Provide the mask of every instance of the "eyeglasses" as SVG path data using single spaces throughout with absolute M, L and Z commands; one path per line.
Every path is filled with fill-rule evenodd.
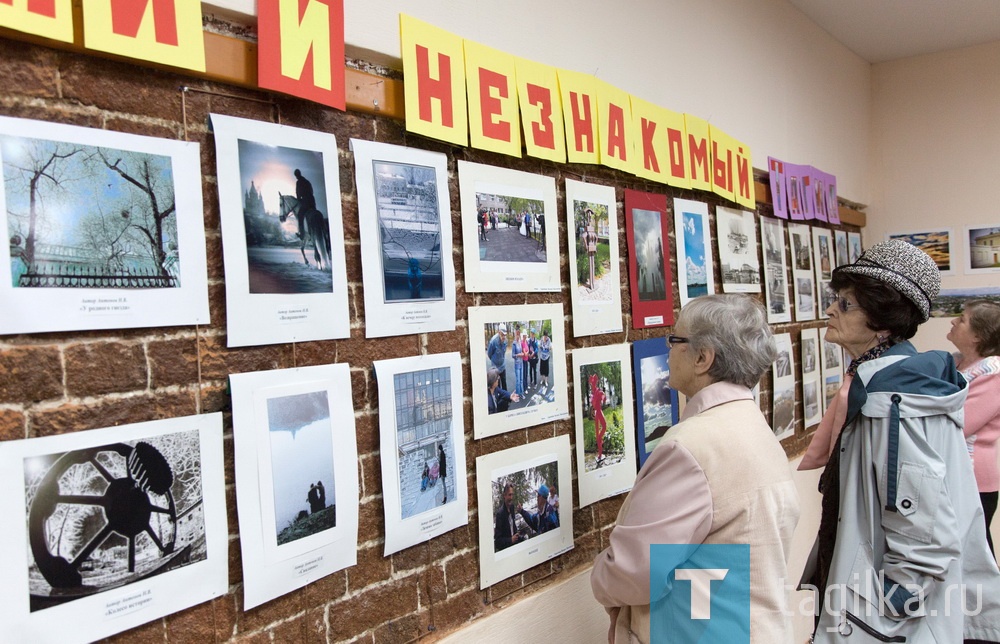
M 669 345 L 689 343 L 691 339 L 671 334 L 667 336 L 666 340 Z
M 840 312 L 846 313 L 854 309 L 861 309 L 860 305 L 851 302 L 844 297 L 838 294 L 833 294 L 833 299 L 836 303 Z

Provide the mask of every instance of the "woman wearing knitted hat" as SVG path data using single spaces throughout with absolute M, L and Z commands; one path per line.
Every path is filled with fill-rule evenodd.
M 852 358 L 842 389 L 826 413 L 799 469 L 826 467 L 819 482 L 823 498 L 819 534 L 802 581 L 818 590 L 818 616 L 814 642 L 864 641 L 933 642 L 1000 642 L 1000 572 L 988 550 L 982 527 L 983 515 L 962 429 L 962 413 L 967 391 L 967 381 L 957 372 L 952 356 L 945 352 L 918 353 L 908 340 L 929 316 L 931 304 L 941 288 L 938 267 L 927 254 L 903 240 L 893 240 L 870 247 L 854 263 L 836 268 L 830 286 L 837 296 L 828 309 L 826 339 L 843 347 Z

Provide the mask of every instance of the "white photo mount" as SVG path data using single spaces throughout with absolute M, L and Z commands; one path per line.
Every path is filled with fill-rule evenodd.
M 221 412 L 146 422 L 40 438 L 0 442 L 0 480 L 6 493 L 0 496 L 0 509 L 8 519 L 0 527 L 0 541 L 6 553 L 5 580 L 0 593 L 5 609 L 0 615 L 0 630 L 5 640 L 15 642 L 81 642 L 98 640 L 228 593 L 228 528 L 226 514 Z M 146 526 L 133 537 L 134 571 L 128 568 L 129 538 L 117 530 L 140 528 L 130 522 L 143 514 L 141 505 L 148 500 Z M 57 552 L 51 552 L 52 535 L 35 544 L 35 538 L 51 520 L 62 524 Z M 74 547 L 79 560 L 65 565 L 56 565 Z M 99 510 L 96 502 L 103 495 L 112 503 L 111 510 Z M 78 585 L 66 580 L 74 569 L 82 579 Z M 88 542 L 95 548 L 84 557 L 81 552 Z M 160 545 L 147 536 L 157 533 Z M 110 531 L 106 540 L 101 540 L 102 531 Z M 53 593 L 57 582 L 64 589 Z
M 206 257 L 199 144 L 0 116 L 0 230 L 5 240 L 18 239 L 18 244 L 0 243 L 0 334 L 9 334 L 209 324 Z M 46 174 L 33 183 L 29 178 L 44 168 Z
M 349 367 L 345 363 L 231 375 L 237 495 L 244 578 L 244 609 L 252 608 L 356 563 L 358 522 L 358 484 L 356 439 Z M 313 482 L 321 482 L 326 480 L 322 508 L 312 507 Z M 293 523 L 285 528 L 290 510 Z
M 468 523 L 468 502 L 464 432 L 461 354 L 453 353 L 374 361 L 379 390 L 379 412 L 383 500 L 386 527 L 384 556 L 431 539 Z M 444 464 L 438 455 L 445 453 Z
M 478 484 L 480 576 L 480 589 L 486 588 L 529 568 L 566 552 L 574 547 L 572 514 L 573 502 L 569 436 L 562 435 L 478 457 L 476 461 L 476 475 Z M 515 503 L 521 503 L 530 514 L 536 511 L 530 504 L 540 482 L 551 488 L 553 481 L 539 478 L 540 472 L 551 472 L 553 468 L 557 471 L 558 491 L 558 528 L 537 535 L 523 529 L 527 521 L 518 521 L 514 529 L 521 528 L 520 534 L 529 536 L 519 542 L 497 547 L 497 532 L 495 522 L 503 487 L 506 483 L 518 481 Z
M 470 366 L 473 394 L 474 437 L 478 439 L 569 417 L 564 326 L 562 304 L 536 304 L 469 308 Z M 505 352 L 507 390 L 514 394 L 516 389 L 512 342 L 518 325 L 530 335 L 529 327 L 535 328 L 537 338 L 544 329 L 552 331 L 547 383 L 530 388 L 522 402 L 512 403 L 513 409 L 490 412 L 490 393 L 487 386 L 487 376 L 490 360 L 488 353 L 489 344 L 500 324 L 508 328 Z M 541 379 L 542 366 L 540 362 L 537 368 Z
M 576 460 L 581 507 L 632 490 L 637 469 L 636 458 L 630 344 L 620 344 L 577 349 L 573 351 L 573 365 L 575 400 Z M 605 437 L 598 448 L 602 454 L 591 457 L 584 452 L 587 444 L 585 428 L 588 420 L 594 426 L 595 438 L 602 420 L 607 434 L 615 431 L 623 433 L 621 450 L 612 452 L 606 445 L 609 441 Z M 598 415 L 595 400 L 609 405 L 610 410 L 601 409 Z M 584 395 L 588 398 L 590 413 L 585 412 Z M 607 374 L 617 370 L 618 382 Z
M 604 186 L 567 179 L 565 183 L 567 210 L 567 241 L 572 309 L 573 335 L 577 337 L 622 331 L 621 277 L 619 267 L 617 208 L 614 186 Z M 607 272 L 602 276 L 594 278 L 594 284 L 590 284 L 590 275 L 580 275 L 578 267 L 578 245 L 594 247 L 593 261 L 600 262 L 601 238 L 607 238 L 610 265 Z M 588 222 L 587 212 L 594 213 Z
M 675 198 L 673 203 L 677 244 L 677 276 L 681 309 L 690 300 L 702 295 L 715 293 L 714 264 L 712 253 L 708 205 L 704 202 Z
M 777 357 L 772 366 L 772 392 L 773 402 L 772 429 L 779 441 L 794 435 L 795 419 L 795 368 L 790 333 L 782 333 L 774 335 Z
M 459 160 L 458 166 L 465 265 L 465 291 L 470 292 L 557 292 L 561 290 L 556 185 L 553 177 Z M 521 235 L 517 240 L 518 256 L 512 258 L 508 252 L 493 258 L 489 248 L 491 232 L 495 235 L 499 234 Z M 498 227 L 486 233 L 487 241 L 479 243 L 478 208 L 488 203 L 495 203 L 494 210 L 499 209 Z M 524 213 L 516 212 L 519 208 L 526 212 L 534 212 L 531 228 L 520 234 L 518 218 Z M 544 217 L 542 226 L 536 225 L 539 213 Z
M 783 220 L 766 217 L 761 217 L 761 231 L 765 269 L 765 294 L 767 305 L 767 320 L 769 324 L 791 322 L 791 313 L 789 301 L 789 291 L 787 281 L 786 239 Z
M 795 318 L 797 322 L 816 320 L 816 286 L 812 264 L 812 235 L 810 226 L 803 224 L 788 224 L 789 241 L 791 252 Z
M 216 142 L 218 186 L 226 279 L 227 319 L 227 346 L 232 347 L 343 338 L 350 336 L 350 324 L 337 143 L 333 134 L 215 114 L 210 114 Z M 295 215 L 279 228 L 277 218 L 282 212 L 281 198 L 296 197 L 296 175 L 301 169 L 302 179 L 314 185 L 318 212 L 325 228 L 318 230 L 316 240 L 325 232 L 329 255 L 316 263 L 317 248 L 309 231 L 300 246 L 288 245 L 287 239 L 294 240 L 295 228 L 301 229 Z M 248 247 L 248 219 L 266 222 L 286 239 L 282 245 L 274 243 Z
M 748 211 L 716 206 L 716 225 L 723 285 L 723 291 L 727 293 L 760 293 L 760 266 L 757 254 L 756 224 L 754 214 Z
M 355 139 L 349 142 L 354 153 L 364 287 L 366 337 L 371 338 L 454 330 L 456 317 L 456 295 L 452 245 L 452 227 L 446 155 L 407 147 Z

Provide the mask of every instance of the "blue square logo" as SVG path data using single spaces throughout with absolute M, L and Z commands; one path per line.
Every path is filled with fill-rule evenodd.
M 656 644 L 704 644 L 722 642 L 729 644 L 750 644 L 750 545 L 701 544 L 697 545 L 654 544 L 650 546 L 650 575 L 651 643 Z

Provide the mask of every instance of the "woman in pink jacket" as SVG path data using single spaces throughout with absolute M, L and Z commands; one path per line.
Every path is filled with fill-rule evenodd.
M 965 408 L 965 433 L 973 460 L 975 475 L 985 516 L 987 538 L 991 551 L 996 556 L 989 528 L 998 504 L 998 491 L 1000 487 L 1000 472 L 997 465 L 997 441 L 1000 436 L 1000 304 L 983 299 L 967 303 L 962 314 L 954 320 L 947 337 L 959 350 L 956 356 L 957 367 L 969 381 L 969 390 Z

